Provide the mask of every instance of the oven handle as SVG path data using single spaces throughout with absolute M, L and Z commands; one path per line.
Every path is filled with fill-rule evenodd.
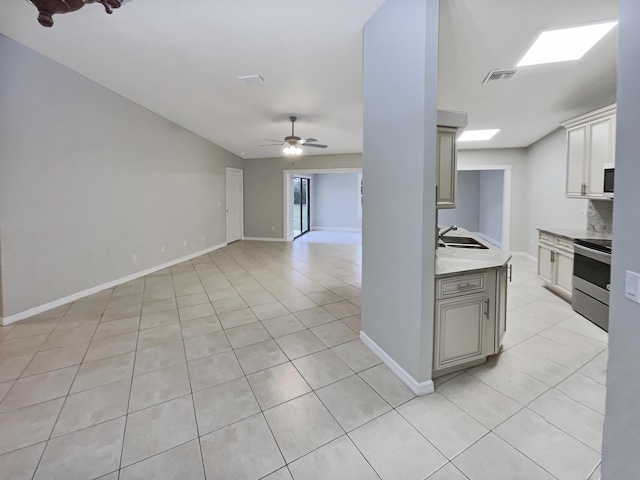
M 581 255 L 600 262 L 605 263 L 609 265 L 611 264 L 611 255 L 576 244 L 574 244 L 574 254 Z

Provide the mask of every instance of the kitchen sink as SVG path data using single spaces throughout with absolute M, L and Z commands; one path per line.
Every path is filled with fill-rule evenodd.
M 441 239 L 447 247 L 460 248 L 483 249 L 487 249 L 489 248 L 471 237 L 453 236 L 442 236 Z

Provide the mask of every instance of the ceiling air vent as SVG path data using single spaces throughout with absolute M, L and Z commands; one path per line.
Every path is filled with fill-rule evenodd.
M 484 80 L 482 84 L 486 84 L 490 82 L 504 80 L 508 80 L 512 78 L 517 72 L 517 70 L 491 70 Z
M 261 84 L 266 83 L 266 81 L 262 75 L 258 73 L 259 74 L 237 75 L 236 77 L 242 84 L 246 85 L 250 85 Z

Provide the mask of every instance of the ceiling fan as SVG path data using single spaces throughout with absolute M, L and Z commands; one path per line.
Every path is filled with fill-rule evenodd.
M 262 146 L 272 146 L 287 145 L 282 151 L 287 155 L 300 155 L 303 151 L 301 147 L 327 148 L 327 145 L 313 143 L 318 141 L 314 138 L 309 138 L 303 139 L 295 135 L 294 130 L 294 125 L 297 118 L 296 116 L 290 116 L 289 118 L 292 124 L 291 135 L 284 138 L 284 141 L 270 139 L 266 139 L 267 141 L 276 142 L 271 144 L 261 145 Z

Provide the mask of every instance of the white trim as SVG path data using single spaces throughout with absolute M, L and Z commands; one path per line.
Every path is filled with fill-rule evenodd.
M 523 257 L 530 260 L 534 262 L 537 262 L 537 258 L 533 256 L 528 253 L 524 252 L 510 252 L 512 256 L 516 256 Z
M 313 231 L 329 231 L 350 232 L 362 232 L 362 228 L 356 228 L 336 227 L 314 226 L 310 229 Z
M 237 239 L 232 239 L 231 241 L 241 240 L 244 236 L 244 173 L 243 169 L 236 168 L 232 167 L 226 167 L 225 172 L 225 218 L 226 220 L 225 227 L 227 243 L 229 242 L 228 233 L 228 223 L 229 221 L 227 211 L 228 197 L 228 193 L 226 189 L 227 185 L 227 180 L 229 171 L 238 172 L 240 173 L 240 181 L 241 193 L 239 201 L 240 205 L 239 207 L 241 223 L 240 227 L 240 237 Z
M 418 382 L 410 375 L 394 360 L 371 339 L 362 331 L 360 333 L 360 338 L 365 345 L 392 370 L 392 372 L 402 380 L 416 395 L 420 396 L 432 393 L 434 392 L 434 385 L 432 379 L 424 382 Z
M 287 241 L 283 238 L 279 238 L 259 237 L 243 237 L 243 240 L 250 241 L 254 241 L 273 242 L 285 242 Z
M 0 325 L 5 326 L 15 322 L 66 304 L 99 292 L 105 290 L 150 274 L 188 260 L 211 252 L 224 247 L 228 244 L 224 243 L 188 255 L 154 267 L 138 272 L 123 277 L 70 295 L 25 311 L 4 317 L 0 317 Z

